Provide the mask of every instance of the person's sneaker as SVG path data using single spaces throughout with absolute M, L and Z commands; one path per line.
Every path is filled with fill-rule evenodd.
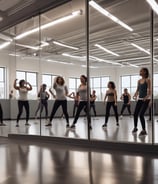
M 119 126 L 119 123 L 117 121 L 116 126 Z
M 132 131 L 133 134 L 137 132 L 139 130 L 136 128 L 135 127 Z
M 75 124 L 73 124 L 69 127 L 72 129 L 75 129 L 76 128 Z
M 25 126 L 32 126 L 28 123 L 25 123 Z
M 124 118 L 122 117 L 124 116 L 120 115 L 120 119 Z
M 6 124 L 2 123 L 1 122 L 0 126 L 6 126 Z
M 51 125 L 53 124 L 49 123 L 44 126 L 53 126 Z
M 16 124 L 16 127 L 19 127 L 19 124 Z
M 147 135 L 147 132 L 144 130 L 142 130 L 139 135 L 139 136 L 143 136 Z
M 70 128 L 69 124 L 66 124 L 66 128 Z
M 107 124 L 106 123 L 102 125 L 102 128 L 107 128 Z
M 89 124 L 89 129 L 92 130 L 92 126 L 90 125 Z

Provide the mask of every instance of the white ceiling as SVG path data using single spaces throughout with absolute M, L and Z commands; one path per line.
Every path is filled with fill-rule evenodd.
M 150 52 L 150 9 L 145 0 L 96 0 L 96 2 L 103 8 L 107 10 L 112 14 L 128 25 L 133 28 L 134 32 L 131 32 L 122 27 L 100 13 L 93 8 L 89 6 L 89 30 L 90 56 L 96 57 L 100 59 L 100 61 L 94 59 L 90 59 L 91 66 L 96 67 L 128 67 L 149 65 L 150 59 L 150 55 L 132 46 L 131 43 L 137 44 Z M 49 43 L 49 46 L 43 47 L 42 50 L 36 51 L 37 55 L 41 56 L 43 60 L 48 60 L 46 59 L 79 65 L 86 64 L 85 55 L 86 57 L 86 31 L 85 4 L 84 0 L 73 0 L 46 12 L 41 14 L 41 18 L 39 21 L 39 17 L 34 17 L 24 22 L 19 24 L 15 27 L 7 30 L 2 33 L 8 36 L 13 37 L 31 29 L 36 28 L 39 24 L 40 21 L 42 25 L 67 15 L 77 10 L 82 10 L 82 14 L 72 19 L 54 26 L 41 32 L 41 35 L 37 32 L 15 42 L 18 44 L 33 46 L 39 45 L 39 36 L 41 40 Z M 16 45 L 16 53 L 24 57 L 36 57 L 34 56 L 35 51 L 25 47 Z M 75 47 L 79 47 L 79 50 L 74 50 L 55 45 L 53 42 L 55 40 Z M 99 44 L 108 49 L 120 55 L 118 56 L 112 55 L 94 46 L 95 44 Z M 75 56 L 79 56 L 83 59 L 76 59 L 60 55 L 66 53 Z M 157 37 L 157 17 L 155 17 L 154 28 L 154 36 Z M 154 40 L 155 54 L 155 59 L 158 59 L 156 53 L 158 41 Z M 6 6 L 2 5 L 1 9 L 5 9 L 7 5 L 12 6 L 6 1 L 1 0 L 0 4 L 6 2 Z M 14 52 L 15 48 L 13 43 L 8 49 Z M 12 5 L 19 1 L 12 1 Z M 0 35 L 2 43 L 4 41 Z

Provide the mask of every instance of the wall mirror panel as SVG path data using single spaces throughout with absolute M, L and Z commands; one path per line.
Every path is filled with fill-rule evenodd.
M 150 122 L 148 122 L 148 107 L 145 116 L 145 123 L 148 135 L 142 137 L 138 135 L 142 131 L 142 127 L 139 116 L 138 118 L 137 127 L 138 131 L 133 134 L 132 131 L 134 128 L 134 113 L 137 101 L 133 99 L 134 94 L 137 88 L 137 81 L 141 78 L 140 73 L 141 67 L 147 67 L 151 74 L 150 31 L 150 9 L 146 1 L 141 0 L 139 1 L 136 0 L 130 1 L 125 0 L 121 1 L 89 1 L 90 16 L 90 43 L 90 69 L 91 89 L 96 91 L 97 98 L 95 104 L 97 117 L 93 116 L 93 109 L 91 109 L 92 118 L 92 125 L 95 129 L 91 133 L 91 139 L 110 141 L 115 141 L 141 143 L 151 143 L 152 139 L 152 126 Z M 122 112 L 122 108 L 125 103 L 123 94 L 126 87 L 131 97 L 130 104 L 130 112 L 127 107 Z M 115 84 L 117 93 L 117 105 L 110 103 L 115 101 L 115 96 L 111 81 Z M 107 94 L 105 104 L 104 101 L 105 94 Z M 109 89 L 109 81 L 111 86 Z

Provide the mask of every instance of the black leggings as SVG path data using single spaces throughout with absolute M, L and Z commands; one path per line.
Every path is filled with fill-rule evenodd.
M 150 101 L 151 100 L 144 100 L 146 101 L 140 100 L 138 100 L 135 108 L 134 115 L 134 127 L 137 128 L 138 119 L 138 115 L 140 117 L 141 125 L 142 125 L 142 129 L 145 130 L 145 122 L 144 115 L 148 107 L 148 105 Z
M 35 115 L 36 117 L 38 112 L 40 109 L 40 116 L 43 110 L 44 107 L 45 109 L 45 117 L 47 120 L 48 114 L 48 105 L 47 101 L 43 100 L 41 100 L 38 105 L 36 112 L 35 111 Z
M 18 108 L 19 112 L 17 116 L 17 122 L 19 122 L 19 120 L 23 111 L 23 106 L 25 108 L 26 114 L 26 122 L 28 122 L 29 118 L 29 102 L 28 101 L 24 101 L 18 100 Z
M 55 100 L 54 104 L 50 117 L 50 123 L 54 117 L 55 114 L 57 110 L 61 105 L 62 107 L 63 113 L 66 119 L 66 122 L 69 123 L 69 116 L 67 110 L 67 100 Z
M 76 124 L 80 114 L 83 109 L 84 109 L 85 113 L 87 112 L 87 101 L 80 101 L 78 106 L 76 114 L 74 119 L 73 124 Z
M 106 109 L 105 122 L 105 124 L 107 124 L 109 116 L 110 116 L 110 111 L 112 105 L 115 115 L 116 121 L 118 124 L 118 116 L 117 105 L 116 107 L 115 102 L 107 102 Z
M 121 115 L 122 115 L 125 109 L 126 107 L 128 111 L 131 116 L 130 104 L 123 104 L 122 107 L 121 111 Z
M 95 117 L 96 116 L 96 112 L 95 105 L 93 102 L 91 105 L 90 103 L 90 111 L 92 107 Z

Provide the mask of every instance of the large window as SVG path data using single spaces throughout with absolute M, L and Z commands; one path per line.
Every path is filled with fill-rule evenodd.
M 107 85 L 110 79 L 110 77 L 108 76 L 103 76 L 99 77 L 91 77 L 90 81 L 91 91 L 94 90 L 96 91 L 97 99 L 96 99 L 97 101 L 100 100 L 102 101 L 104 97 L 105 93 L 107 89 Z
M 138 75 L 124 75 L 126 76 L 121 76 L 121 93 L 123 93 L 125 87 L 126 89 L 127 87 L 129 94 L 130 92 L 131 96 L 133 96 L 135 92 L 137 87 L 137 83 L 140 78 L 140 76 Z
M 16 71 L 16 78 L 19 80 L 23 79 L 30 83 L 32 86 L 32 90 L 28 93 L 28 97 L 31 99 L 36 99 L 37 97 L 37 73 L 35 72 L 19 71 Z
M 74 92 L 76 92 L 79 86 L 80 82 L 80 78 L 69 78 L 69 93 Z
M 98 100 L 103 100 L 105 93 L 105 92 L 107 89 L 107 85 L 109 81 L 110 77 L 108 76 L 105 76 L 101 77 L 92 77 L 90 80 L 91 91 L 94 90 L 96 91 L 97 99 Z M 77 89 L 80 83 L 80 79 L 78 78 L 69 78 L 69 92 L 77 91 Z
M 4 67 L 0 67 L 0 98 L 6 98 L 6 78 L 5 75 L 6 77 L 5 72 L 5 68 Z
M 55 77 L 58 77 L 55 75 L 47 74 L 43 74 L 42 77 L 42 83 L 47 85 L 47 91 L 51 88 L 53 91 L 53 87 L 52 89 Z

